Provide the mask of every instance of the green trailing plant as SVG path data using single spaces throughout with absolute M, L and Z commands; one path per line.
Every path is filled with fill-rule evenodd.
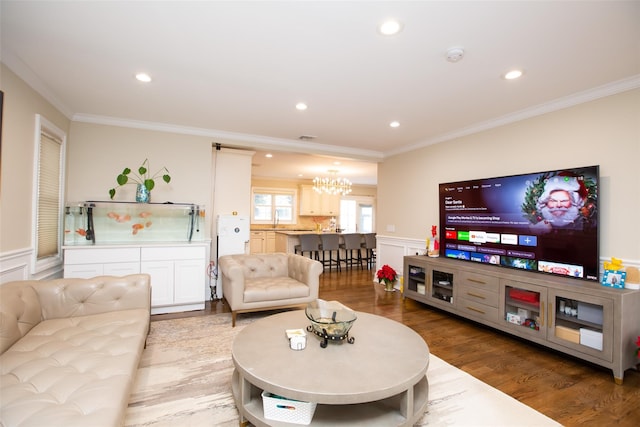
M 116 189 L 127 184 L 144 185 L 149 192 L 152 191 L 155 186 L 155 180 L 161 177 L 164 182 L 168 184 L 171 180 L 171 177 L 167 168 L 163 167 L 154 174 L 150 176 L 149 169 L 149 162 L 146 158 L 137 170 L 137 174 L 132 172 L 130 168 L 126 167 L 116 178 L 118 186 L 109 190 L 110 199 L 113 199 L 116 193 Z

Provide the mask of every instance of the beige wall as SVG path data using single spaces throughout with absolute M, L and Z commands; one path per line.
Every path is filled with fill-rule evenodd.
M 203 204 L 211 207 L 212 159 L 212 148 L 210 138 L 94 124 L 72 122 L 68 148 L 67 189 L 67 200 L 73 201 L 96 200 L 109 200 L 108 190 L 117 186 L 116 177 L 126 166 L 135 171 L 145 159 L 149 160 L 150 170 L 154 174 L 164 166 L 169 170 L 172 181 L 168 184 L 157 178 L 155 187 L 151 194 L 151 202 L 183 202 Z M 135 201 L 135 185 L 126 185 L 117 189 L 115 201 Z
M 69 133 L 70 122 L 64 115 L 37 93 L 3 64 L 0 63 L 0 88 L 4 93 L 4 103 L 2 127 L 0 209 L 0 254 L 31 248 L 32 232 L 32 191 L 33 185 L 36 114 L 39 114 L 64 132 Z
M 377 230 L 379 234 L 400 237 L 424 239 L 428 234 L 432 224 L 438 224 L 438 183 L 580 166 L 600 165 L 600 257 L 607 259 L 613 256 L 636 262 L 640 261 L 640 229 L 638 217 L 640 208 L 640 90 L 633 90 L 462 138 L 430 146 L 386 159 L 379 167 Z M 386 231 L 390 225 L 395 227 L 395 232 Z

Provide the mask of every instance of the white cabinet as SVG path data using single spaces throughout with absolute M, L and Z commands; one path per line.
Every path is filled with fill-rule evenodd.
M 202 301 L 202 297 L 203 273 L 205 266 L 202 259 L 194 259 L 190 260 L 182 260 L 174 262 L 174 302 L 177 304 L 190 304 L 195 302 Z M 201 286 L 194 286 L 200 282 Z
M 152 291 L 152 314 L 165 313 L 200 309 L 204 309 L 205 279 L 205 262 L 206 250 L 204 246 L 180 246 L 176 247 L 142 247 L 141 252 L 141 272 L 151 275 Z
M 151 313 L 155 314 L 204 309 L 206 290 L 207 243 L 197 244 L 192 243 L 187 245 L 167 246 L 135 246 L 102 248 L 98 247 L 64 248 L 64 278 L 89 278 L 102 275 L 124 276 L 130 274 L 145 273 L 151 275 Z
M 315 191 L 311 185 L 300 185 L 300 210 L 299 215 L 304 216 L 338 216 L 340 208 L 340 195 L 321 194 Z
M 108 275 L 121 276 L 140 273 L 140 252 L 139 248 L 105 248 L 85 247 L 87 248 L 69 249 L 64 249 L 64 278 L 90 278 L 102 275 Z

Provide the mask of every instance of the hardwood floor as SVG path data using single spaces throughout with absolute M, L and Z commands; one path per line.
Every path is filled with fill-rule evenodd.
M 623 385 L 616 385 L 611 371 L 511 336 L 408 299 L 403 299 L 399 292 L 387 293 L 382 286 L 372 282 L 374 270 L 347 270 L 343 269 L 341 273 L 327 271 L 321 276 L 320 298 L 327 300 L 337 300 L 357 311 L 368 312 L 394 319 L 413 329 L 425 339 L 432 353 L 488 384 L 515 398 L 566 426 L 584 425 L 589 426 L 640 426 L 640 372 L 636 370 L 626 370 Z M 152 320 L 191 316 L 206 315 L 229 312 L 228 306 L 222 301 L 208 302 L 205 310 L 167 315 L 152 316 Z M 388 337 L 392 345 L 394 337 Z

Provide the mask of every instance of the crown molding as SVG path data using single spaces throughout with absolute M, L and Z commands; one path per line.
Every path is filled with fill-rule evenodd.
M 401 147 L 397 149 L 388 151 L 383 154 L 385 158 L 391 156 L 407 152 L 470 135 L 538 116 L 552 112 L 557 111 L 605 97 L 640 88 L 640 73 L 633 76 L 561 98 L 545 103 L 508 114 L 495 119 L 483 122 L 413 144 Z
M 142 121 L 113 117 L 85 114 L 74 114 L 71 121 L 138 129 L 205 137 L 214 139 L 213 143 L 220 143 L 230 147 L 247 148 L 266 150 L 276 150 L 310 154 L 335 156 L 370 161 L 379 161 L 383 159 L 383 153 L 377 151 L 358 149 L 347 147 L 320 144 L 307 141 L 300 141 L 256 135 L 210 129 L 184 126 L 165 123 Z
M 50 103 L 68 119 L 71 120 L 74 112 L 53 93 L 50 89 L 31 68 L 30 68 L 15 54 L 10 49 L 2 47 L 2 57 L 1 62 L 3 63 L 14 73 L 21 79 L 27 83 L 32 89 Z

